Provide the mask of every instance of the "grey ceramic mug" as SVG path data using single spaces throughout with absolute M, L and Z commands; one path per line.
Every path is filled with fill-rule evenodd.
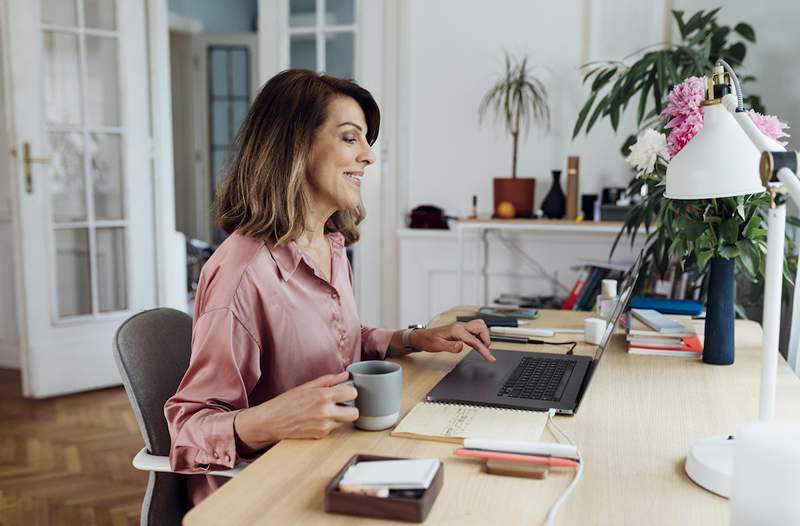
M 359 417 L 354 424 L 360 429 L 373 431 L 386 429 L 394 425 L 398 421 L 402 394 L 402 369 L 400 365 L 390 362 L 375 360 L 354 363 L 347 367 L 351 379 L 346 382 L 354 386 L 358 393 L 357 399 L 348 405 L 355 405 L 359 411 Z

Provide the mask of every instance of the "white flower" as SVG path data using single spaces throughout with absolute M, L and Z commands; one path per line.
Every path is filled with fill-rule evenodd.
M 636 143 L 631 147 L 629 156 L 625 160 L 641 175 L 648 175 L 652 173 L 655 167 L 658 156 L 665 160 L 669 160 L 669 156 L 667 148 L 666 136 L 653 129 L 647 129 L 639 137 Z

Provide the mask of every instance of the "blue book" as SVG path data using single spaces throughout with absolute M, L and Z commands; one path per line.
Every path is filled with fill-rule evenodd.
M 629 303 L 629 308 L 642 309 L 652 309 L 660 312 L 663 314 L 668 314 L 697 316 L 704 312 L 703 304 L 693 300 L 680 300 L 674 299 L 636 296 L 632 298 Z

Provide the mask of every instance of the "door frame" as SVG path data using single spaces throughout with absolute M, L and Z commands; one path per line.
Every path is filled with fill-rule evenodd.
M 185 236 L 176 230 L 175 223 L 174 167 L 172 133 L 171 74 L 170 68 L 169 13 L 167 0 L 145 0 L 147 32 L 150 103 L 151 151 L 154 198 L 154 227 L 157 301 L 159 306 L 169 307 L 188 312 L 186 284 L 187 278 Z

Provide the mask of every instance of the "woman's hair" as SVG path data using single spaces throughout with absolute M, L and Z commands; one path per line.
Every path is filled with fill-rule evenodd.
M 371 146 L 377 139 L 380 121 L 379 108 L 369 92 L 352 81 L 333 77 L 307 70 L 294 69 L 281 72 L 269 80 L 263 87 L 250 108 L 233 142 L 226 167 L 226 177 L 217 190 L 214 202 L 214 213 L 218 224 L 227 234 L 237 231 L 241 234 L 270 240 L 281 245 L 298 238 L 304 229 L 304 219 L 309 211 L 307 165 L 316 130 L 325 122 L 330 103 L 337 97 L 350 97 L 358 103 L 364 113 L 367 127 L 366 139 Z M 336 211 L 326 225 L 326 232 L 342 232 L 348 245 L 359 238 L 357 226 L 366 215 L 360 204 L 356 209 Z

